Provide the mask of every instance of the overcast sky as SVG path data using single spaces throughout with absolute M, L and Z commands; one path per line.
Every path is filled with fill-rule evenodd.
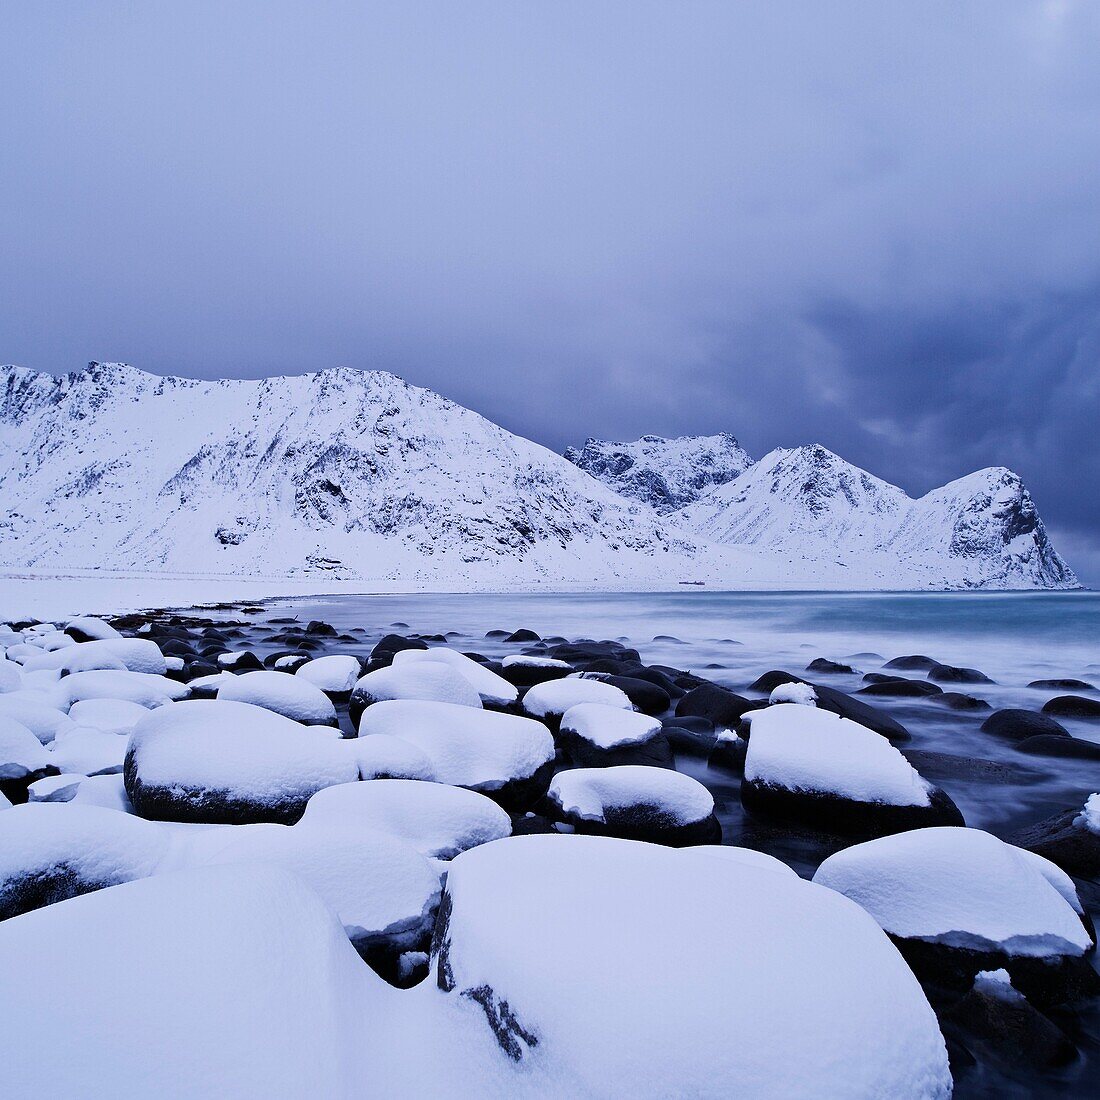
M 592 437 L 732 431 L 757 456 L 776 446 L 817 441 L 915 494 L 982 466 L 1007 464 L 1022 473 L 1066 557 L 1089 582 L 1100 581 L 1100 3 L 1063 0 L 835 3 L 514 0 L 378 3 L 60 3 L 11 0 L 0 8 L 0 360 L 63 374 L 90 359 L 121 360 L 160 374 L 251 377 L 341 365 L 392 370 L 555 449 Z

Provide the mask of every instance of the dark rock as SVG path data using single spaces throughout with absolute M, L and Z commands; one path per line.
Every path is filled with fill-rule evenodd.
M 772 670 L 763 674 L 750 684 L 748 690 L 769 694 L 777 687 L 787 683 L 796 682 L 808 682 L 798 675 L 780 670 Z
M 1093 719 L 1100 718 L 1100 700 L 1096 700 L 1074 695 L 1066 695 L 1056 697 L 1048 701 L 1041 710 L 1044 714 L 1075 718 Z
M 718 739 L 707 759 L 708 766 L 726 769 L 738 774 L 743 773 L 749 743 L 742 737 Z
M 754 779 L 743 778 L 741 785 L 741 803 L 749 813 L 806 826 L 824 832 L 868 838 L 879 837 L 914 829 L 939 826 L 961 826 L 965 824 L 961 813 L 947 794 L 939 788 L 930 789 L 930 806 L 897 806 L 881 803 L 856 801 L 830 792 L 793 790 Z
M 710 719 L 699 716 L 678 716 L 664 719 L 662 723 L 667 740 L 674 751 L 694 756 L 707 757 L 715 747 L 716 736 L 714 723 Z
M 510 664 L 499 669 L 499 675 L 510 683 L 518 687 L 525 688 L 548 681 L 562 678 L 571 674 L 573 670 L 569 667 L 560 667 L 520 664 Z
M 562 729 L 555 739 L 574 764 L 580 767 L 607 767 L 623 765 L 640 765 L 672 769 L 674 765 L 672 750 L 668 739 L 661 730 L 644 742 L 605 748 L 595 745 L 571 731 Z
M 489 630 L 485 635 L 485 639 L 498 640 L 506 639 L 509 635 L 508 631 L 497 629 Z
M 992 709 L 987 701 L 961 693 L 947 691 L 932 695 L 928 697 L 928 702 L 956 711 L 988 711 Z
M 866 664 L 877 662 L 881 664 L 884 660 L 883 655 L 873 652 L 866 651 L 848 655 L 845 660 Z
M 976 669 L 938 664 L 928 671 L 928 679 L 939 683 L 995 683 L 988 676 Z
M 1062 812 L 1038 822 L 1016 834 L 1011 840 L 1012 844 L 1044 856 L 1071 874 L 1090 879 L 1100 878 L 1100 835 L 1077 822 L 1082 816 L 1082 808 Z
M 817 672 L 831 674 L 851 674 L 856 671 L 851 666 L 823 658 L 816 658 L 806 667 L 806 671 Z
M 876 684 L 890 682 L 895 682 L 899 680 L 906 679 L 895 674 L 890 674 L 871 672 L 863 676 L 863 683 Z
M 21 805 L 28 801 L 28 789 L 30 785 L 40 779 L 61 774 L 58 768 L 50 765 L 25 773 L 21 776 L 0 778 L 0 793 L 13 805 Z
M 1016 708 L 1006 708 L 994 712 L 982 723 L 981 730 L 1009 740 L 1020 741 L 1037 736 L 1058 737 L 1069 737 L 1068 731 L 1056 721 L 1038 712 Z
M 857 694 L 890 697 L 925 697 L 941 694 L 943 690 L 936 685 L 925 681 L 919 681 L 904 679 L 897 679 L 868 684 L 859 690 Z
M 894 658 L 882 667 L 901 670 L 929 671 L 940 663 L 929 657 L 922 655 L 907 655 Z
M 1028 688 L 1055 690 L 1075 691 L 1080 690 L 1096 690 L 1095 686 L 1080 679 L 1068 678 L 1062 679 L 1041 679 L 1033 681 L 1028 684 Z
M 687 847 L 702 844 L 716 844 L 721 842 L 721 825 L 713 814 L 704 820 L 683 825 L 659 805 L 643 804 L 604 808 L 604 821 L 595 820 L 565 810 L 549 795 L 547 801 L 548 813 L 554 820 L 570 826 L 578 833 L 590 835 L 607 836 L 677 847 Z
M 670 695 L 660 687 L 646 680 L 608 674 L 587 672 L 582 674 L 582 678 L 599 680 L 617 687 L 625 693 L 635 708 L 645 714 L 652 716 L 664 714 L 671 706 Z
M 394 653 L 405 650 L 425 650 L 429 648 L 425 642 L 415 639 L 406 638 L 396 634 L 387 634 L 375 645 L 370 655 L 370 661 L 384 659 L 391 661 Z
M 316 620 L 309 622 L 306 628 L 306 633 L 321 636 L 336 637 L 338 633 L 334 627 L 322 621 Z
M 653 642 L 660 642 L 683 645 L 687 644 L 680 639 L 669 635 L 658 635 L 653 638 Z
M 233 662 L 228 665 L 223 665 L 219 660 L 219 666 L 225 670 L 237 673 L 248 671 L 262 670 L 264 666 L 258 656 L 250 650 L 245 650 L 239 654 Z
M 707 718 L 714 726 L 726 728 L 736 728 L 746 710 L 751 708 L 750 701 L 726 689 L 712 683 L 705 683 L 690 690 L 679 699 L 676 705 L 675 713 L 678 718 L 693 717 Z
M 576 642 L 552 645 L 547 652 L 548 656 L 575 664 L 586 661 L 609 658 L 619 661 L 629 661 L 640 662 L 641 658 L 636 649 L 628 648 L 617 642 L 584 640 Z
M 504 639 L 506 642 L 515 643 L 528 643 L 541 641 L 540 636 L 532 630 L 521 628 Z
M 1059 757 L 1092 760 L 1100 760 L 1100 745 L 1069 736 L 1048 736 L 1040 735 L 1026 738 L 1015 745 L 1017 751 L 1035 755 L 1045 755 Z
M 1023 765 L 984 759 L 970 755 L 965 756 L 939 752 L 906 748 L 902 750 L 903 754 L 925 779 L 1022 785 L 1034 783 L 1042 779 L 1044 774 Z

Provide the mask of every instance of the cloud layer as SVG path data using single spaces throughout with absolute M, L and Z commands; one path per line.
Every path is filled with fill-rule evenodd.
M 557 449 L 585 438 L 733 430 L 753 452 L 816 439 L 914 493 L 986 464 L 1018 468 L 1081 573 L 1100 582 L 1100 445 L 1100 7 L 1073 3 L 542 3 L 399 4 L 8 5 L 0 19 L 7 61 L 0 71 L 0 244 L 0 359 L 62 372 L 93 358 L 122 359 L 164 374 L 252 376 L 342 365 L 391 369 Z

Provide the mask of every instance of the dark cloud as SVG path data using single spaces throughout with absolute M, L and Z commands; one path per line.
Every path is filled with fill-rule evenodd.
M 340 364 L 391 369 L 557 449 L 587 437 L 732 430 L 755 452 L 815 439 L 915 493 L 985 464 L 1017 467 L 1083 573 L 1100 582 L 1097 421 L 1100 401 L 1100 7 L 1075 2 L 741 3 L 500 2 L 137 5 L 99 3 L 7 4 L 0 15 L 6 62 L 0 69 L 0 357 L 44 370 L 71 370 L 90 358 L 119 358 L 160 373 L 253 376 Z

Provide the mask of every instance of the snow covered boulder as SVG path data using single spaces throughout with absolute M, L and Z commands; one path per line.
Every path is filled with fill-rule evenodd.
M 462 851 L 511 835 L 512 828 L 510 816 L 495 802 L 481 794 L 462 788 L 439 783 L 399 780 L 382 780 L 335 786 L 320 791 L 311 798 L 297 829 L 333 831 L 352 837 L 382 832 L 407 842 L 425 855 L 449 860 Z
M 7 1015 L 0 1042 L 5 1094 L 14 1097 L 46 1096 L 71 1100 L 92 1095 L 173 1100 L 212 1094 L 243 1098 L 312 1096 L 350 1100 L 387 1051 L 365 1020 L 384 1028 L 390 1003 L 369 995 L 390 992 L 359 960 L 338 921 L 312 890 L 292 874 L 275 867 L 254 865 L 205 868 L 147 879 L 66 902 L 0 925 L 0 966 L 7 998 L 21 1009 Z
M 23 665 L 28 670 L 58 668 L 73 672 L 101 669 L 120 669 L 152 675 L 163 675 L 167 669 L 164 656 L 158 646 L 151 640 L 118 637 L 72 644 L 64 648 L 29 659 Z
M 126 700 L 101 698 L 82 700 L 72 705 L 69 711 L 69 716 L 77 725 L 97 729 L 103 732 L 127 736 L 132 732 L 138 721 L 148 713 L 147 708 Z
M 127 737 L 91 728 L 84 728 L 78 726 L 55 739 L 48 748 L 51 761 L 60 773 L 75 773 L 87 776 L 122 772 L 128 741 Z
M 217 699 L 253 704 L 307 725 L 319 725 L 338 726 L 338 720 L 335 707 L 326 694 L 307 680 L 290 674 L 265 670 L 250 672 L 230 677 L 219 685 Z
M 52 774 L 57 768 L 50 754 L 31 730 L 13 718 L 0 714 L 0 791 L 10 803 L 21 803 L 27 801 L 29 784 Z
M 603 767 L 616 765 L 635 764 L 671 768 L 673 764 L 671 748 L 660 720 L 637 712 L 601 703 L 581 703 L 572 707 L 562 716 L 557 741 L 575 764 L 585 767 Z
M 75 723 L 63 710 L 56 706 L 50 696 L 40 691 L 22 690 L 0 694 L 0 716 L 12 719 L 31 730 L 42 744 L 48 744 L 61 732 L 73 728 Z
M 68 708 L 78 701 L 90 699 L 123 699 L 151 709 L 185 698 L 191 693 L 187 686 L 163 676 L 129 671 L 103 670 L 80 672 L 64 677 L 50 692 L 59 707 Z
M 358 658 L 350 655 L 330 655 L 308 661 L 297 668 L 293 674 L 316 687 L 334 699 L 342 700 L 347 698 L 361 673 L 361 668 Z
M 393 984 L 413 984 L 402 979 L 401 956 L 408 952 L 427 953 L 440 894 L 440 874 L 414 846 L 385 832 L 364 830 L 347 831 L 341 822 L 327 827 L 315 822 L 308 828 L 268 824 L 247 825 L 227 830 L 209 830 L 190 838 L 190 859 L 196 864 L 271 863 L 294 873 L 314 889 L 339 918 L 356 950 L 380 975 Z M 426 962 L 418 978 L 427 973 Z
M 481 792 L 511 811 L 526 809 L 544 795 L 553 771 L 555 756 L 554 740 L 542 724 L 523 717 L 440 702 L 393 700 L 374 704 L 364 712 L 360 722 L 360 738 L 380 733 L 398 737 L 418 747 L 428 758 L 437 781 Z
M 155 820 L 229 824 L 265 822 L 291 824 L 300 817 L 308 800 L 318 790 L 337 783 L 358 782 L 358 762 L 340 741 L 338 732 L 324 727 L 306 727 L 268 710 L 245 703 L 201 700 L 182 702 L 154 710 L 138 724 L 131 736 L 124 769 L 127 793 L 138 815 Z
M 582 703 L 598 703 L 626 710 L 634 709 L 626 693 L 614 685 L 591 679 L 582 679 L 578 673 L 564 678 L 541 683 L 529 689 L 523 699 L 523 709 L 527 714 L 544 722 L 554 730 L 558 728 L 562 715 L 572 707 Z
M 572 673 L 573 667 L 566 662 L 552 658 L 535 655 L 513 654 L 503 658 L 501 676 L 517 687 L 530 687 L 543 682 L 562 678 Z
M 431 761 L 421 749 L 409 742 L 391 735 L 376 734 L 368 737 L 358 737 L 350 739 L 346 742 L 348 749 L 356 759 L 360 780 L 389 779 L 402 779 L 435 782 L 435 776 Z
M 716 816 L 713 796 L 702 784 L 688 776 L 671 770 L 644 766 L 625 765 L 605 768 L 583 768 L 562 772 L 553 778 L 547 795 L 548 817 L 581 833 L 644 841 L 676 847 L 719 843 L 722 830 Z
M 1051 862 L 977 829 L 930 828 L 889 836 L 850 847 L 824 860 L 813 881 L 842 893 L 864 907 L 891 937 L 921 979 L 960 989 L 968 989 L 979 971 L 1007 969 L 1016 988 L 1035 1001 L 1047 1002 L 1095 988 L 1096 976 L 1085 957 L 1095 948 L 1071 879 Z
M 455 668 L 442 661 L 411 661 L 374 670 L 357 680 L 352 690 L 348 705 L 349 715 L 353 724 L 357 724 L 364 710 L 375 703 L 390 700 L 415 700 L 445 702 L 481 709 L 482 703 L 481 696 L 469 680 Z
M 828 711 L 789 702 L 753 712 L 741 791 L 742 804 L 751 813 L 806 825 L 826 832 L 875 837 L 935 825 L 963 825 L 963 817 L 946 793 L 922 779 L 905 757 L 881 735 Z
M 788 1100 L 792 1097 L 880 1097 L 947 1098 L 952 1090 L 946 1050 L 934 1015 L 910 970 L 871 919 L 841 896 L 768 869 L 607 838 L 545 835 L 512 838 L 466 852 L 452 863 L 432 947 L 439 987 L 480 1007 L 499 1046 L 529 1074 L 553 1066 L 559 1095 L 658 1097 L 752 1097 L 756 1100 Z M 721 944 L 719 951 L 700 950 L 700 944 Z
M 74 896 L 154 874 L 168 850 L 168 835 L 160 826 L 110 809 L 64 803 L 34 802 L 15 807 L 0 817 L 0 921 Z
M 0 694 L 19 690 L 22 686 L 22 672 L 20 666 L 14 662 L 7 660 L 4 654 L 0 651 Z
M 1012 840 L 1016 845 L 1046 858 L 1071 874 L 1090 879 L 1100 878 L 1100 794 L 1093 793 L 1081 808 L 1068 810 L 1045 819 L 1018 833 Z
M 407 649 L 396 652 L 393 657 L 393 666 L 402 667 L 427 662 L 443 663 L 464 677 L 478 693 L 484 705 L 496 708 L 510 707 L 518 698 L 517 688 L 492 670 L 457 651 L 441 647 L 423 650 Z
M 63 632 L 78 642 L 123 638 L 121 633 L 109 624 L 99 619 L 91 617 L 80 617 L 69 622 Z

